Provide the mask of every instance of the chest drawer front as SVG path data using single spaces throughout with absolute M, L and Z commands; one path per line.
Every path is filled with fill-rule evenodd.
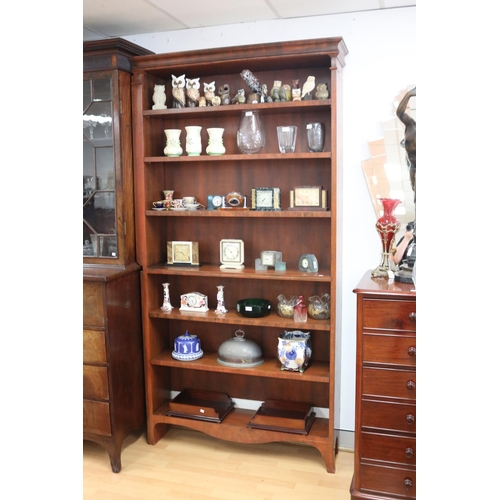
M 416 405 L 375 401 L 362 401 L 361 408 L 361 428 L 374 428 L 389 431 L 411 433 L 416 433 Z
M 375 363 L 394 364 L 410 366 L 416 366 L 416 337 L 410 337 L 391 335 L 377 335 L 364 333 L 363 336 L 363 361 L 366 363 Z
M 362 376 L 363 384 L 362 391 L 363 395 L 368 395 L 411 400 L 416 400 L 416 372 L 409 370 L 384 369 L 364 367 Z
M 103 402 L 91 401 L 83 399 L 83 430 L 86 432 L 102 435 L 109 436 L 111 435 L 110 412 L 109 404 Z
M 109 400 L 108 379 L 107 367 L 88 365 L 83 365 L 83 398 Z
M 410 470 L 361 464 L 360 469 L 360 473 L 361 479 L 360 483 L 361 491 L 386 494 L 399 495 L 405 498 L 412 499 L 416 498 L 416 471 Z
M 399 465 L 412 466 L 416 466 L 416 438 L 412 437 L 392 436 L 365 432 L 361 432 L 360 451 L 361 460 L 374 460 L 386 462 Z
M 106 363 L 106 350 L 105 335 L 104 331 L 88 330 L 83 330 L 83 363 Z
M 105 327 L 104 304 L 104 288 L 102 284 L 93 282 L 83 282 L 83 324 L 87 326 Z
M 363 327 L 369 329 L 376 329 L 399 330 L 416 332 L 416 301 L 386 300 L 365 298 L 363 301 Z

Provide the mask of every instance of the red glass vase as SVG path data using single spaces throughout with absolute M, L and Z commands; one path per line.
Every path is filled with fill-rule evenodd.
M 400 227 L 400 221 L 393 215 L 394 211 L 401 201 L 399 199 L 381 198 L 380 200 L 383 206 L 384 213 L 377 221 L 375 226 L 380 236 L 382 244 L 382 253 L 380 265 L 372 271 L 372 276 L 377 277 L 387 277 L 391 269 L 390 251 L 394 238 Z

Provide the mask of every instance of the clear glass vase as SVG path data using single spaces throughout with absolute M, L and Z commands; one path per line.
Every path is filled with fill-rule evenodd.
M 237 130 L 237 146 L 241 153 L 248 154 L 254 154 L 260 152 L 265 145 L 265 135 L 260 115 L 258 111 L 242 111 L 238 132 Z

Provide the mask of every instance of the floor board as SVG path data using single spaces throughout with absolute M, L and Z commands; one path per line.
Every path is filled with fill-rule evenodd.
M 154 446 L 147 445 L 145 432 L 131 433 L 125 441 L 121 455 L 122 469 L 118 474 L 111 472 L 108 455 L 99 444 L 88 441 L 83 442 L 83 500 L 216 500 L 302 500 L 309 497 L 318 500 L 350 500 L 349 488 L 352 477 L 354 454 L 349 451 L 339 451 L 336 461 L 336 474 L 327 474 L 321 454 L 313 447 L 294 444 L 278 443 L 247 445 L 219 440 L 190 429 L 174 427 Z

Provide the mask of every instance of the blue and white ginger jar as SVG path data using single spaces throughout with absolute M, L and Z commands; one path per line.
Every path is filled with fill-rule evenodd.
M 304 372 L 307 367 L 308 367 L 312 352 L 310 344 L 310 332 L 303 332 L 299 330 L 292 331 L 285 331 L 278 336 L 278 350 L 277 348 L 278 358 L 282 365 L 281 370 Z

